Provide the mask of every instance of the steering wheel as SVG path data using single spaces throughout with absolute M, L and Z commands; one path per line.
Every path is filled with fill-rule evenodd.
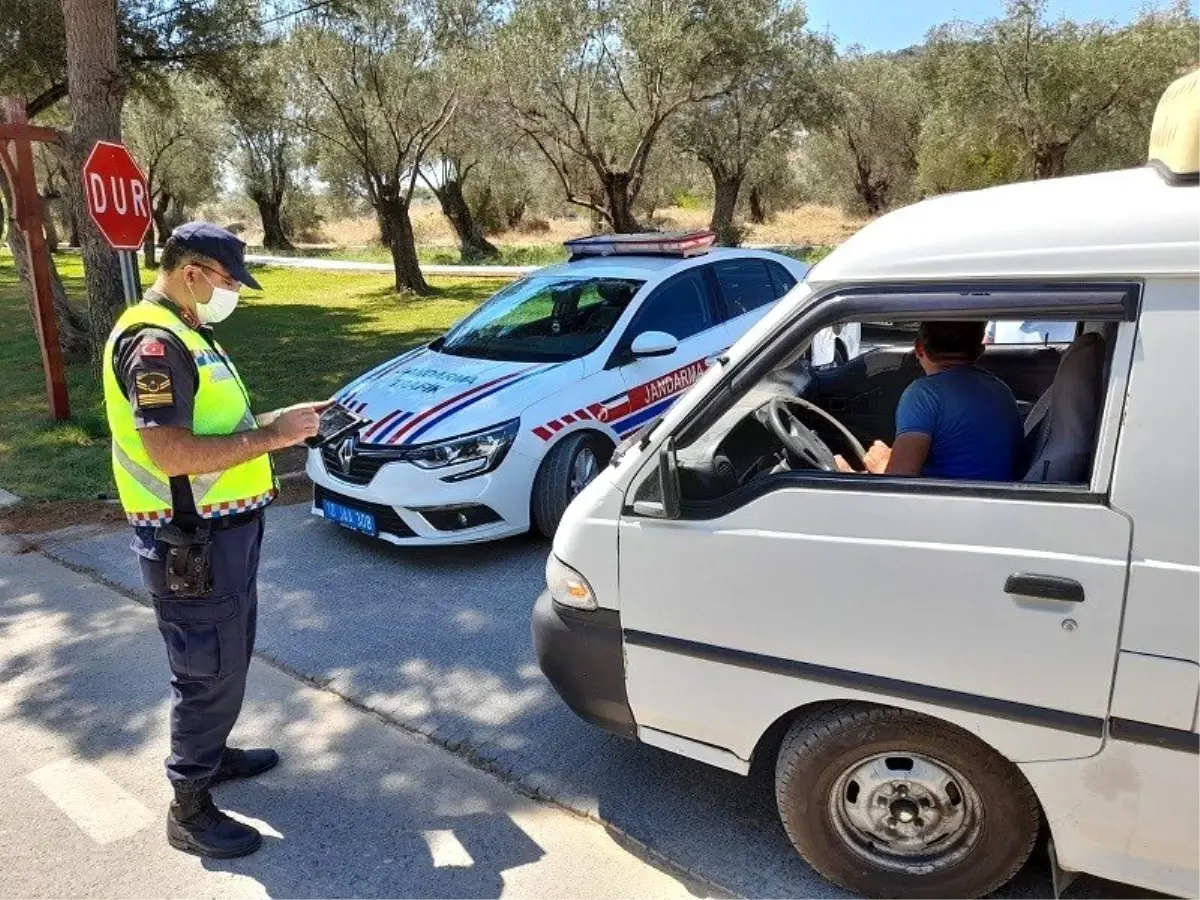
M 865 469 L 866 450 L 847 428 L 828 413 L 807 400 L 792 396 L 775 396 L 768 403 L 767 416 L 770 426 L 787 450 L 816 468 L 832 472 L 838 471 L 834 453 L 814 431 L 803 424 L 788 406 L 795 404 L 819 416 L 836 428 L 845 439 L 857 458 L 858 468 Z

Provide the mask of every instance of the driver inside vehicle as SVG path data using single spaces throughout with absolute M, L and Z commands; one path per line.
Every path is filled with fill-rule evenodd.
M 876 440 L 862 459 L 867 474 L 971 480 L 1013 481 L 1022 439 L 1021 414 L 1011 389 L 1002 381 L 976 365 L 984 350 L 985 323 L 968 321 L 929 321 L 921 324 L 915 343 L 915 355 L 925 375 L 907 386 L 896 409 L 896 437 L 891 447 Z M 855 472 L 842 456 L 835 457 L 839 472 Z

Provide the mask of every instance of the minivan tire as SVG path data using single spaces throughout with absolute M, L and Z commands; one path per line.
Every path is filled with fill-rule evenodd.
M 776 799 L 785 830 L 802 858 L 825 878 L 855 893 L 870 897 L 981 897 L 1007 883 L 1026 863 L 1039 833 L 1040 813 L 1035 795 L 1022 773 L 990 747 L 959 728 L 911 711 L 853 703 L 801 717 L 789 728 L 776 761 Z M 938 843 L 941 852 L 919 854 L 912 848 L 928 840 Z
M 531 507 L 535 526 L 545 537 L 552 538 L 568 505 L 575 495 L 572 484 L 573 471 L 583 454 L 590 453 L 595 462 L 597 474 L 607 463 L 613 452 L 610 443 L 601 436 L 586 431 L 566 437 L 554 446 L 542 463 L 535 479 Z

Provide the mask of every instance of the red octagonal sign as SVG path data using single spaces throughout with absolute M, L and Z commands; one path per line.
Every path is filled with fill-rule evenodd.
M 127 148 L 121 144 L 97 141 L 82 169 L 87 204 L 90 216 L 109 244 L 116 250 L 139 250 L 151 220 L 149 194 L 146 180 Z

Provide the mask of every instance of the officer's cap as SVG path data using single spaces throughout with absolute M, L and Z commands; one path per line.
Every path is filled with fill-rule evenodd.
M 194 221 L 178 226 L 172 233 L 172 237 L 188 249 L 221 263 L 239 283 L 260 291 L 261 287 L 246 268 L 244 259 L 245 243 L 229 231 L 214 224 L 201 221 Z

